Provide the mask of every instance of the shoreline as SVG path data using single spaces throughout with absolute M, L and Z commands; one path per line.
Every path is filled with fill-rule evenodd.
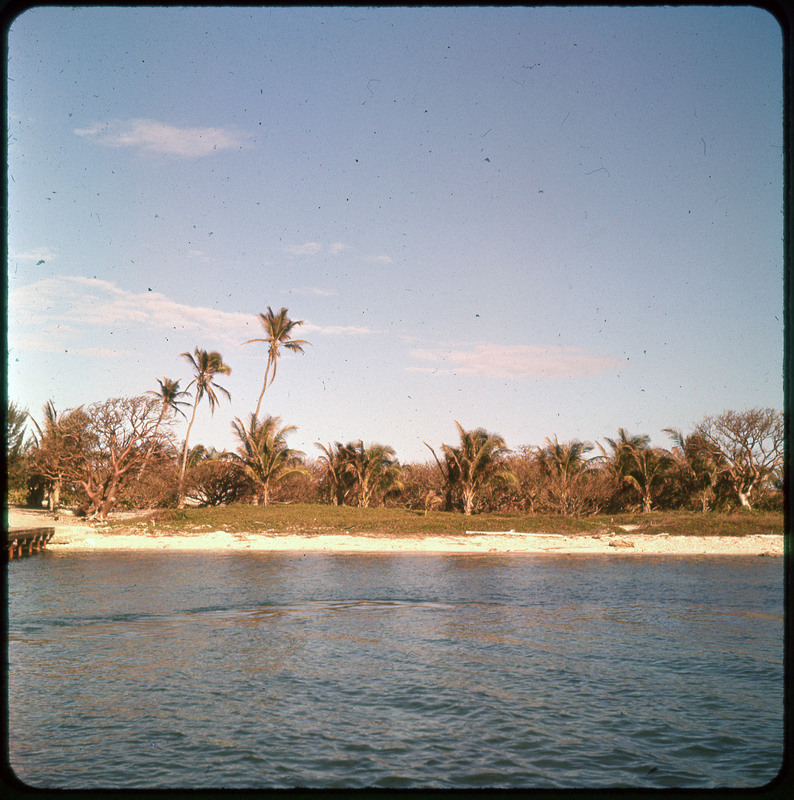
M 8 528 L 55 527 L 55 534 L 46 549 L 57 552 L 80 551 L 134 551 L 145 550 L 166 551 L 313 552 L 507 554 L 609 554 L 782 556 L 784 552 L 783 534 L 754 534 L 743 536 L 683 536 L 664 533 L 634 533 L 628 525 L 624 534 L 583 534 L 577 535 L 505 532 L 491 533 L 472 531 L 442 535 L 409 536 L 401 537 L 378 534 L 314 534 L 231 533 L 223 530 L 158 535 L 149 529 L 137 533 L 110 533 L 101 524 L 93 525 L 64 512 L 55 517 L 45 511 L 10 508 L 8 514 Z

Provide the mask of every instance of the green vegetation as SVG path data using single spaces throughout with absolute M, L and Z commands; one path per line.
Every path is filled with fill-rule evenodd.
M 192 414 L 187 430 L 183 448 L 183 453 L 179 481 L 179 497 L 178 504 L 180 508 L 185 505 L 184 483 L 189 449 L 188 445 L 190 432 L 194 422 L 198 405 L 201 399 L 206 395 L 212 414 L 218 402 L 216 389 L 231 400 L 231 395 L 227 390 L 214 382 L 216 375 L 231 375 L 231 368 L 223 362 L 221 354 L 215 351 L 209 352 L 197 347 L 195 351 L 195 356 L 187 352 L 180 354 L 180 357 L 188 361 L 194 370 L 194 378 L 188 385 L 187 389 L 195 385 L 195 395 Z
M 295 426 L 282 426 L 280 417 L 267 416 L 261 423 L 252 412 L 247 428 L 238 417 L 232 424 L 234 433 L 239 442 L 236 454 L 238 461 L 253 484 L 254 490 L 254 504 L 268 504 L 271 486 L 290 475 L 306 473 L 300 459 L 300 453 L 289 448 L 286 443 L 286 437 L 295 430 Z
M 637 525 L 637 532 L 679 535 L 722 535 L 779 534 L 783 532 L 783 512 L 738 511 L 731 513 L 711 513 L 672 511 L 592 516 L 581 519 L 550 514 L 484 513 L 473 518 L 459 513 L 439 511 L 424 512 L 402 508 L 367 508 L 311 503 L 285 505 L 233 505 L 226 507 L 171 509 L 154 512 L 150 516 L 110 522 L 115 533 L 130 528 L 139 530 L 142 524 L 153 526 L 160 533 L 188 533 L 211 529 L 242 533 L 296 534 L 309 535 L 350 533 L 370 536 L 411 537 L 449 534 L 460 535 L 469 530 L 492 532 L 513 530 L 517 532 L 580 535 L 611 532 L 624 533 L 623 525 Z
M 308 341 L 291 337 L 303 321 L 290 319 L 286 307 L 275 313 L 270 307 L 258 316 L 266 336 L 244 342 L 268 345 L 263 383 L 256 408 L 246 423 L 235 417 L 231 427 L 239 445 L 234 452 L 188 444 L 199 405 L 204 396 L 213 414 L 221 396 L 232 397 L 215 379 L 232 372 L 218 352 L 196 348 L 180 355 L 194 373 L 185 390 L 179 388 L 180 380 L 158 379 L 160 389 L 134 398 L 120 397 L 57 413 L 51 400 L 44 406 L 42 425 L 10 401 L 7 408 L 7 499 L 40 507 L 46 498 L 52 512 L 64 501 L 77 506 L 80 513 L 104 520 L 113 508 L 160 510 L 200 506 L 223 507 L 223 511 L 183 511 L 186 516 L 162 514 L 162 521 L 190 522 L 203 514 L 243 530 L 257 523 L 281 530 L 358 530 L 413 533 L 463 531 L 468 527 L 486 530 L 587 531 L 619 524 L 641 524 L 626 516 L 640 511 L 642 527 L 663 526 L 669 533 L 749 531 L 750 522 L 725 513 L 739 507 L 748 512 L 783 512 L 783 413 L 770 408 L 729 411 L 702 420 L 688 436 L 675 428 L 662 429 L 675 445 L 670 450 L 651 446 L 651 436 L 619 429 L 617 438 L 605 438 L 606 445 L 546 437 L 544 446 L 521 445 L 513 451 L 500 435 L 479 427 L 468 431 L 456 422 L 459 444 L 441 443 L 439 454 L 426 442 L 434 462 L 401 464 L 392 446 L 360 440 L 316 445 L 321 453 L 314 458 L 288 447 L 287 438 L 296 428 L 271 415 L 258 416 L 265 393 L 274 380 L 282 348 L 300 354 Z M 181 442 L 172 430 L 183 405 L 193 407 Z M 31 421 L 37 433 L 25 440 L 25 422 Z M 255 507 L 272 503 L 279 504 L 267 512 Z M 752 524 L 767 525 L 759 513 Z M 586 456 L 597 447 L 600 455 Z

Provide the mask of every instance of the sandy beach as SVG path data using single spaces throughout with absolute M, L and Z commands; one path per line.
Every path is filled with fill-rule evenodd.
M 365 552 L 511 553 L 519 554 L 556 553 L 580 553 L 696 555 L 736 555 L 783 556 L 783 536 L 771 534 L 740 536 L 691 536 L 669 535 L 663 532 L 651 534 L 633 532 L 630 527 L 622 534 L 569 535 L 507 532 L 491 533 L 472 531 L 462 534 L 418 536 L 399 538 L 378 534 L 328 534 L 318 535 L 233 533 L 222 530 L 158 534 L 149 527 L 141 527 L 141 533 L 114 533 L 112 528 L 102 523 L 91 523 L 63 511 L 55 517 L 47 511 L 11 508 L 9 512 L 8 528 L 55 527 L 55 535 L 47 547 L 54 551 L 119 550 L 186 550 Z M 113 520 L 122 519 L 123 515 L 113 514 Z

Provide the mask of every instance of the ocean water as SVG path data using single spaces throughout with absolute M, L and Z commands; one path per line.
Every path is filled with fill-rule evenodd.
M 8 564 L 9 761 L 18 779 L 34 787 L 93 788 L 426 787 L 754 787 L 772 781 L 781 766 L 783 750 L 783 562 L 780 558 L 595 555 L 484 555 L 225 553 L 45 553 Z

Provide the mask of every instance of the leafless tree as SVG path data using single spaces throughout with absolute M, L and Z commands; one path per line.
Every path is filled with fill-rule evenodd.
M 766 482 L 780 470 L 783 464 L 784 422 L 782 413 L 770 408 L 754 408 L 743 412 L 725 411 L 717 416 L 707 416 L 696 428 L 696 432 L 717 449 L 722 457 L 721 469 L 733 488 L 742 506 L 746 508 L 751 508 L 756 496 Z
M 144 461 L 154 435 L 163 436 L 161 423 L 158 431 L 160 404 L 157 400 L 141 396 L 130 398 L 115 398 L 89 406 L 86 410 L 87 424 L 78 439 L 79 461 L 74 477 L 86 492 L 91 504 L 89 510 L 103 521 L 116 503 L 119 489 L 126 476 Z

